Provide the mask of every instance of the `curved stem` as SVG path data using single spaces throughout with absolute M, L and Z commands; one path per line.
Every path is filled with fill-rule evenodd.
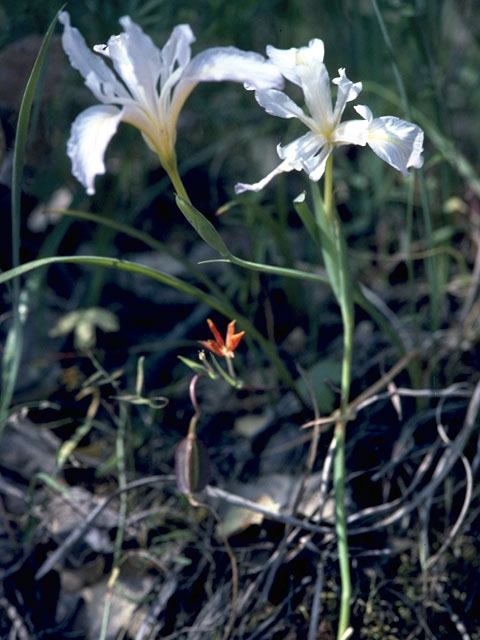
M 192 446 L 196 437 L 196 426 L 199 418 L 201 414 L 201 412 L 196 396 L 196 385 L 200 376 L 197 373 L 191 380 L 189 386 L 189 394 L 191 402 L 195 412 L 190 421 L 189 426 L 187 438 L 188 438 L 191 446 Z
M 190 382 L 189 389 L 189 393 L 191 402 L 197 416 L 201 414 L 200 408 L 197 401 L 196 394 L 196 386 L 199 376 L 197 373 Z M 192 435 L 194 435 L 194 430 L 192 430 Z

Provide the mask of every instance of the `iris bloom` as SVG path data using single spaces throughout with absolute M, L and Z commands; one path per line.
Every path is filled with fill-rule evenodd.
M 88 194 L 93 194 L 95 176 L 105 173 L 104 154 L 107 146 L 122 121 L 133 125 L 140 130 L 147 145 L 156 153 L 170 177 L 176 172 L 175 145 L 177 120 L 181 109 L 192 90 L 198 82 L 230 80 L 245 83 L 245 88 L 262 90 L 283 86 L 283 78 L 275 66 L 261 55 L 229 47 L 209 48 L 191 59 L 191 44 L 195 39 L 190 25 L 182 24 L 174 28 L 165 46 L 160 50 L 138 25 L 127 16 L 119 20 L 125 32 L 109 38 L 107 45 L 96 45 L 91 52 L 79 31 L 71 26 L 69 13 L 62 12 L 59 18 L 64 27 L 62 43 L 73 67 L 81 73 L 87 86 L 101 104 L 87 108 L 74 121 L 67 147 L 74 175 L 85 187 Z M 102 60 L 101 55 L 111 60 L 113 69 Z
M 362 83 L 352 83 L 347 77 L 344 69 L 338 69 L 339 76 L 332 81 L 337 87 L 336 101 L 333 109 L 329 75 L 323 62 L 324 46 L 320 39 L 312 39 L 307 47 L 282 50 L 267 46 L 267 55 L 286 79 L 301 87 L 303 91 L 308 114 L 283 92 L 276 89 L 258 89 L 255 95 L 258 102 L 269 114 L 284 118 L 297 118 L 309 129 L 307 133 L 285 146 L 277 145 L 277 152 L 282 161 L 271 173 L 255 184 L 237 184 L 235 188 L 237 194 L 246 190 L 259 191 L 276 175 L 294 170 L 305 170 L 312 181 L 318 181 L 324 173 L 327 159 L 336 147 L 347 144 L 368 145 L 381 158 L 406 176 L 410 167 L 422 167 L 423 132 L 418 126 L 391 116 L 374 118 L 369 108 L 365 106 L 353 107 L 363 119 L 340 121 L 347 103 L 356 99 L 362 89 Z
M 227 332 L 225 342 L 212 320 L 208 317 L 207 322 L 209 327 L 215 339 L 215 340 L 210 339 L 205 341 L 199 341 L 202 345 L 220 357 L 233 358 L 236 349 L 245 332 L 243 331 L 235 334 L 235 326 L 236 320 L 232 320 L 227 327 Z

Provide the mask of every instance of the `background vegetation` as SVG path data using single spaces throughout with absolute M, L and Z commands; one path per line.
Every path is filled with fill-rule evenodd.
M 352 398 L 359 396 L 410 353 L 410 361 L 390 381 L 390 396 L 378 397 L 349 424 L 347 458 L 353 578 L 353 637 L 378 639 L 480 638 L 478 571 L 479 495 L 474 482 L 480 462 L 476 416 L 478 407 L 480 235 L 479 126 L 480 5 L 472 0 L 385 0 L 379 3 L 380 18 L 370 0 L 177 1 L 169 0 L 72 1 L 66 8 L 90 46 L 120 32 L 118 17 L 129 14 L 161 47 L 176 24 L 189 22 L 197 38 L 194 53 L 218 44 L 263 52 L 267 43 L 282 48 L 305 45 L 313 37 L 324 39 L 329 75 L 344 66 L 350 79 L 365 83 L 358 103 L 369 105 L 375 116 L 390 114 L 418 123 L 425 131 L 425 168 L 407 182 L 365 148 L 338 150 L 335 156 L 335 197 L 348 239 L 352 271 L 379 313 L 384 314 L 403 346 L 403 353 L 365 311 L 357 308 Z M 193 373 L 177 357 L 197 358 L 198 340 L 210 338 L 205 319 L 212 316 L 222 332 L 228 320 L 198 297 L 132 273 L 64 262 L 28 275 L 1 289 L 3 362 L 0 462 L 1 565 L 0 636 L 39 638 L 216 638 L 228 628 L 233 573 L 214 516 L 179 496 L 172 474 L 175 446 L 185 435 L 193 410 L 187 389 Z M 1 270 L 11 269 L 19 239 L 20 264 L 42 257 L 86 255 L 128 259 L 177 277 L 202 292 L 210 291 L 206 276 L 218 286 L 215 296 L 258 329 L 281 359 L 296 387 L 291 390 L 266 349 L 248 332 L 234 362 L 247 388 L 240 391 L 204 378 L 197 389 L 203 413 L 197 429 L 212 458 L 212 484 L 292 513 L 292 498 L 304 473 L 311 431 L 299 430 L 317 411 L 326 416 L 336 407 L 341 357 L 341 320 L 329 287 L 246 271 L 225 263 L 199 263 L 216 258 L 179 213 L 169 181 L 136 130 L 123 124 L 107 151 L 107 174 L 96 181 L 97 194 L 90 198 L 72 176 L 65 147 L 73 117 L 95 101 L 62 52 L 57 28 L 41 73 L 29 123 L 22 177 L 21 216 L 11 215 L 12 158 L 21 100 L 41 43 L 59 5 L 51 0 L 22 1 L 0 8 L 0 144 Z M 256 181 L 276 164 L 275 147 L 299 134 L 296 123 L 268 117 L 239 85 L 214 83 L 197 86 L 180 116 L 177 150 L 180 170 L 193 203 L 213 222 L 231 250 L 246 259 L 284 266 L 306 265 L 322 275 L 318 251 L 302 228 L 291 201 L 310 185 L 303 174 L 280 175 L 264 192 L 234 198 L 234 183 Z M 239 570 L 236 638 L 334 638 L 338 608 L 338 570 L 328 512 L 316 524 L 326 530 L 307 533 L 271 519 L 253 521 L 243 513 L 233 524 L 223 502 L 213 503 L 228 532 Z M 327 427 L 321 432 L 317 458 L 308 475 L 314 485 L 324 467 L 331 435 Z M 78 537 L 50 567 L 44 563 L 76 530 Z M 12 311 L 17 295 L 22 295 L 21 342 Z M 304 497 L 294 516 L 311 517 L 312 502 Z M 99 216 L 95 219 L 44 211 L 65 208 Z M 102 500 L 107 500 L 98 519 L 82 530 Z M 415 397 L 391 396 L 399 388 L 423 392 Z

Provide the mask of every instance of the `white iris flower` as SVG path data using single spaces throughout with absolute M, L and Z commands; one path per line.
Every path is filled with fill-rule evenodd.
M 59 18 L 64 27 L 62 43 L 73 67 L 81 73 L 87 86 L 102 104 L 88 108 L 75 119 L 67 146 L 74 176 L 85 186 L 88 194 L 93 194 L 95 176 L 105 173 L 104 154 L 107 146 L 122 121 L 131 124 L 140 130 L 148 146 L 154 151 L 169 174 L 176 171 L 175 145 L 178 116 L 188 96 L 198 82 L 231 80 L 244 83 L 247 89 L 265 90 L 273 87 L 282 88 L 284 81 L 278 69 L 261 55 L 229 47 L 210 48 L 191 58 L 191 44 L 195 39 L 190 25 L 182 24 L 174 28 L 165 46 L 160 50 L 138 25 L 127 16 L 119 20 L 125 32 L 109 38 L 107 45 L 96 45 L 93 53 L 87 46 L 83 37 L 77 29 L 71 26 L 69 13 L 62 12 Z M 96 53 L 109 58 L 114 66 L 112 70 Z
M 235 188 L 237 194 L 247 190 L 260 191 L 276 175 L 294 170 L 305 170 L 311 180 L 318 181 L 324 173 L 327 159 L 336 147 L 347 144 L 364 145 L 368 144 L 379 157 L 406 176 L 410 167 L 422 167 L 423 132 L 418 126 L 391 116 L 374 118 L 369 108 L 365 106 L 354 107 L 363 120 L 340 121 L 347 103 L 356 99 L 362 89 L 362 83 L 352 83 L 347 77 L 344 69 L 339 69 L 339 76 L 332 81 L 337 87 L 335 107 L 332 106 L 329 75 L 324 64 L 324 45 L 320 39 L 312 39 L 307 47 L 282 50 L 267 46 L 267 55 L 278 68 L 284 77 L 302 88 L 310 116 L 284 93 L 275 89 L 258 89 L 255 95 L 258 102 L 269 114 L 284 118 L 297 118 L 308 127 L 309 132 L 285 146 L 277 145 L 277 153 L 283 162 L 256 184 L 237 184 Z

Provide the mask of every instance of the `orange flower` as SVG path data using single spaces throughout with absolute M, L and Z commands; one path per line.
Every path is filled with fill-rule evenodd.
M 207 322 L 209 327 L 215 339 L 215 340 L 210 339 L 205 341 L 199 341 L 203 346 L 217 355 L 222 357 L 233 358 L 234 356 L 234 352 L 245 332 L 234 333 L 236 320 L 232 320 L 228 325 L 225 342 L 212 320 L 208 317 Z

